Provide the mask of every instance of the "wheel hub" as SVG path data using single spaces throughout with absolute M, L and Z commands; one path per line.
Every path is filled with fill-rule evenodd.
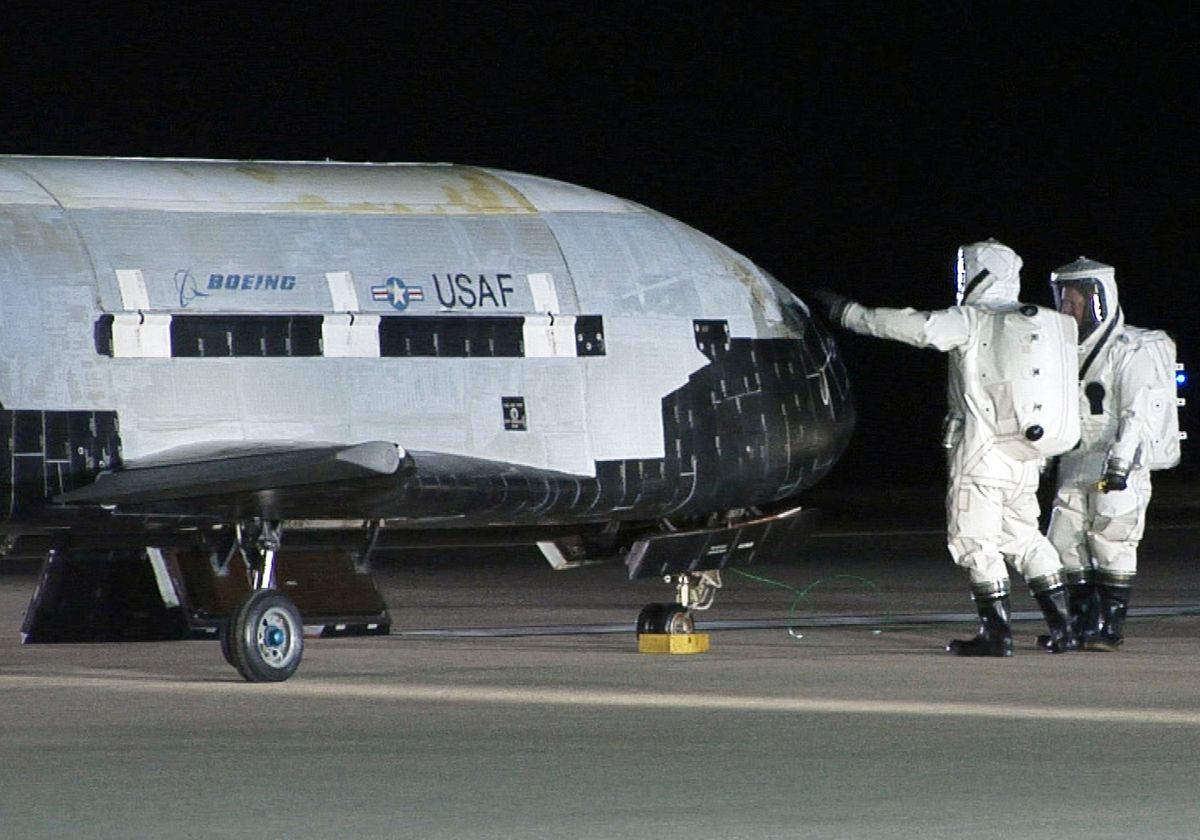
M 257 636 L 257 645 L 263 662 L 270 667 L 279 668 L 286 667 L 299 649 L 293 636 L 296 630 L 290 623 L 288 614 L 280 609 L 274 608 L 266 611 L 260 621 Z

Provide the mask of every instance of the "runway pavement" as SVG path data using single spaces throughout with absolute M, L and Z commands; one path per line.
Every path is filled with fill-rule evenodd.
M 669 657 L 636 654 L 631 624 L 641 604 L 669 596 L 657 582 L 626 583 L 620 566 L 554 572 L 529 551 L 506 550 L 446 561 L 426 552 L 390 556 L 377 570 L 398 631 L 390 638 L 309 640 L 299 675 L 280 685 L 245 685 L 225 663 L 215 642 L 20 646 L 16 633 L 35 578 L 26 570 L 0 567 L 0 837 L 591 838 L 668 835 L 708 838 L 1195 837 L 1200 823 L 1200 685 L 1200 616 L 1134 615 L 1122 653 L 1049 656 L 1033 648 L 1039 621 L 1018 621 L 1018 651 L 1011 660 L 958 660 L 941 650 L 947 637 L 970 634 L 965 580 L 946 558 L 938 531 L 852 532 L 814 537 L 792 563 L 752 569 L 759 580 L 731 574 L 706 620 L 718 628 L 736 621 L 756 629 L 714 629 L 709 654 Z M 1147 535 L 1135 607 L 1186 608 L 1200 605 L 1196 526 L 1175 520 Z M 539 628 L 536 635 L 470 636 L 428 633 L 468 628 Z M 1024 615 L 1034 602 L 1018 591 L 1013 607 Z M 603 632 L 557 632 L 567 624 Z

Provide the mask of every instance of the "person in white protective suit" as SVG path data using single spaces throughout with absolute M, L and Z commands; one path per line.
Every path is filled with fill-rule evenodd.
M 994 314 L 1017 310 L 1022 260 L 1013 250 L 993 239 L 960 247 L 956 277 L 958 305 L 931 313 L 905 309 L 868 308 L 825 289 L 812 295 L 826 310 L 831 321 L 853 331 L 950 354 L 945 446 L 949 449 L 949 484 L 946 507 L 949 550 L 955 562 L 969 573 L 972 595 L 981 623 L 974 639 L 950 641 L 946 649 L 960 656 L 1010 656 L 1012 652 L 1008 562 L 1025 578 L 1051 630 L 1045 648 L 1055 653 L 1077 649 L 1078 643 L 1069 621 L 1065 583 L 1060 556 L 1038 527 L 1039 507 L 1037 497 L 1040 457 L 1014 458 L 999 449 L 986 414 L 995 410 L 982 381 L 981 365 L 985 365 L 996 321 Z M 1074 379 L 1060 397 L 1064 404 L 1073 398 Z
M 1081 446 L 1059 456 L 1057 489 L 1048 534 L 1063 560 L 1073 627 L 1087 650 L 1115 650 L 1123 642 L 1123 625 L 1137 566 L 1137 548 L 1143 534 L 1151 490 L 1150 469 L 1143 457 L 1150 447 L 1150 388 L 1154 380 L 1154 364 L 1135 334 L 1126 331 L 1113 267 L 1081 258 L 1052 272 L 1050 281 L 1058 310 L 1077 319 L 1079 342 L 1081 418 Z

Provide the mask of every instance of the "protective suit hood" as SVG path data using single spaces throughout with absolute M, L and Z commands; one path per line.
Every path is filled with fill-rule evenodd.
M 1024 262 L 1013 250 L 994 239 L 983 241 L 961 246 L 958 252 L 956 279 L 957 303 L 961 305 L 976 305 L 991 308 L 1008 306 L 1017 303 L 1020 292 L 1020 270 Z
M 1108 335 L 1115 336 L 1122 331 L 1124 318 L 1119 303 L 1118 292 L 1114 267 L 1081 256 L 1076 260 L 1054 270 L 1049 277 L 1056 306 L 1061 311 L 1064 288 L 1070 286 L 1094 290 L 1090 303 L 1089 315 L 1090 323 L 1079 328 L 1081 352 L 1087 353 Z

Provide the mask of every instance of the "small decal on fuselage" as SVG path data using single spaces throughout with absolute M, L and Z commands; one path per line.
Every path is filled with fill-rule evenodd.
M 406 284 L 404 280 L 397 276 L 389 276 L 383 285 L 375 285 L 371 287 L 372 300 L 378 302 L 388 302 L 395 310 L 402 311 L 407 309 L 412 302 L 419 302 L 424 300 L 424 291 L 422 286 Z
M 175 280 L 180 308 L 187 308 L 192 300 L 208 296 L 207 292 L 200 291 L 196 280 L 189 269 L 181 269 L 175 272 Z
M 208 291 L 263 291 L 290 291 L 295 289 L 297 281 L 296 275 L 280 274 L 235 273 L 227 274 L 211 273 L 208 278 L 207 287 Z
M 515 292 L 515 287 L 511 285 L 512 273 L 497 273 L 493 275 L 482 273 L 475 275 L 464 273 L 447 273 L 433 274 L 432 279 L 440 305 L 446 309 L 481 309 L 486 308 L 499 309 L 509 308 L 509 296 Z
M 525 401 L 524 397 L 516 396 L 502 397 L 502 405 L 504 428 L 508 431 L 528 431 L 528 426 Z
M 179 308 L 187 309 L 193 301 L 221 292 L 258 291 L 293 291 L 297 284 L 297 276 L 288 274 L 224 273 L 210 273 L 203 285 L 203 291 L 200 283 L 189 269 L 180 269 L 175 272 L 174 278 L 178 297 Z

